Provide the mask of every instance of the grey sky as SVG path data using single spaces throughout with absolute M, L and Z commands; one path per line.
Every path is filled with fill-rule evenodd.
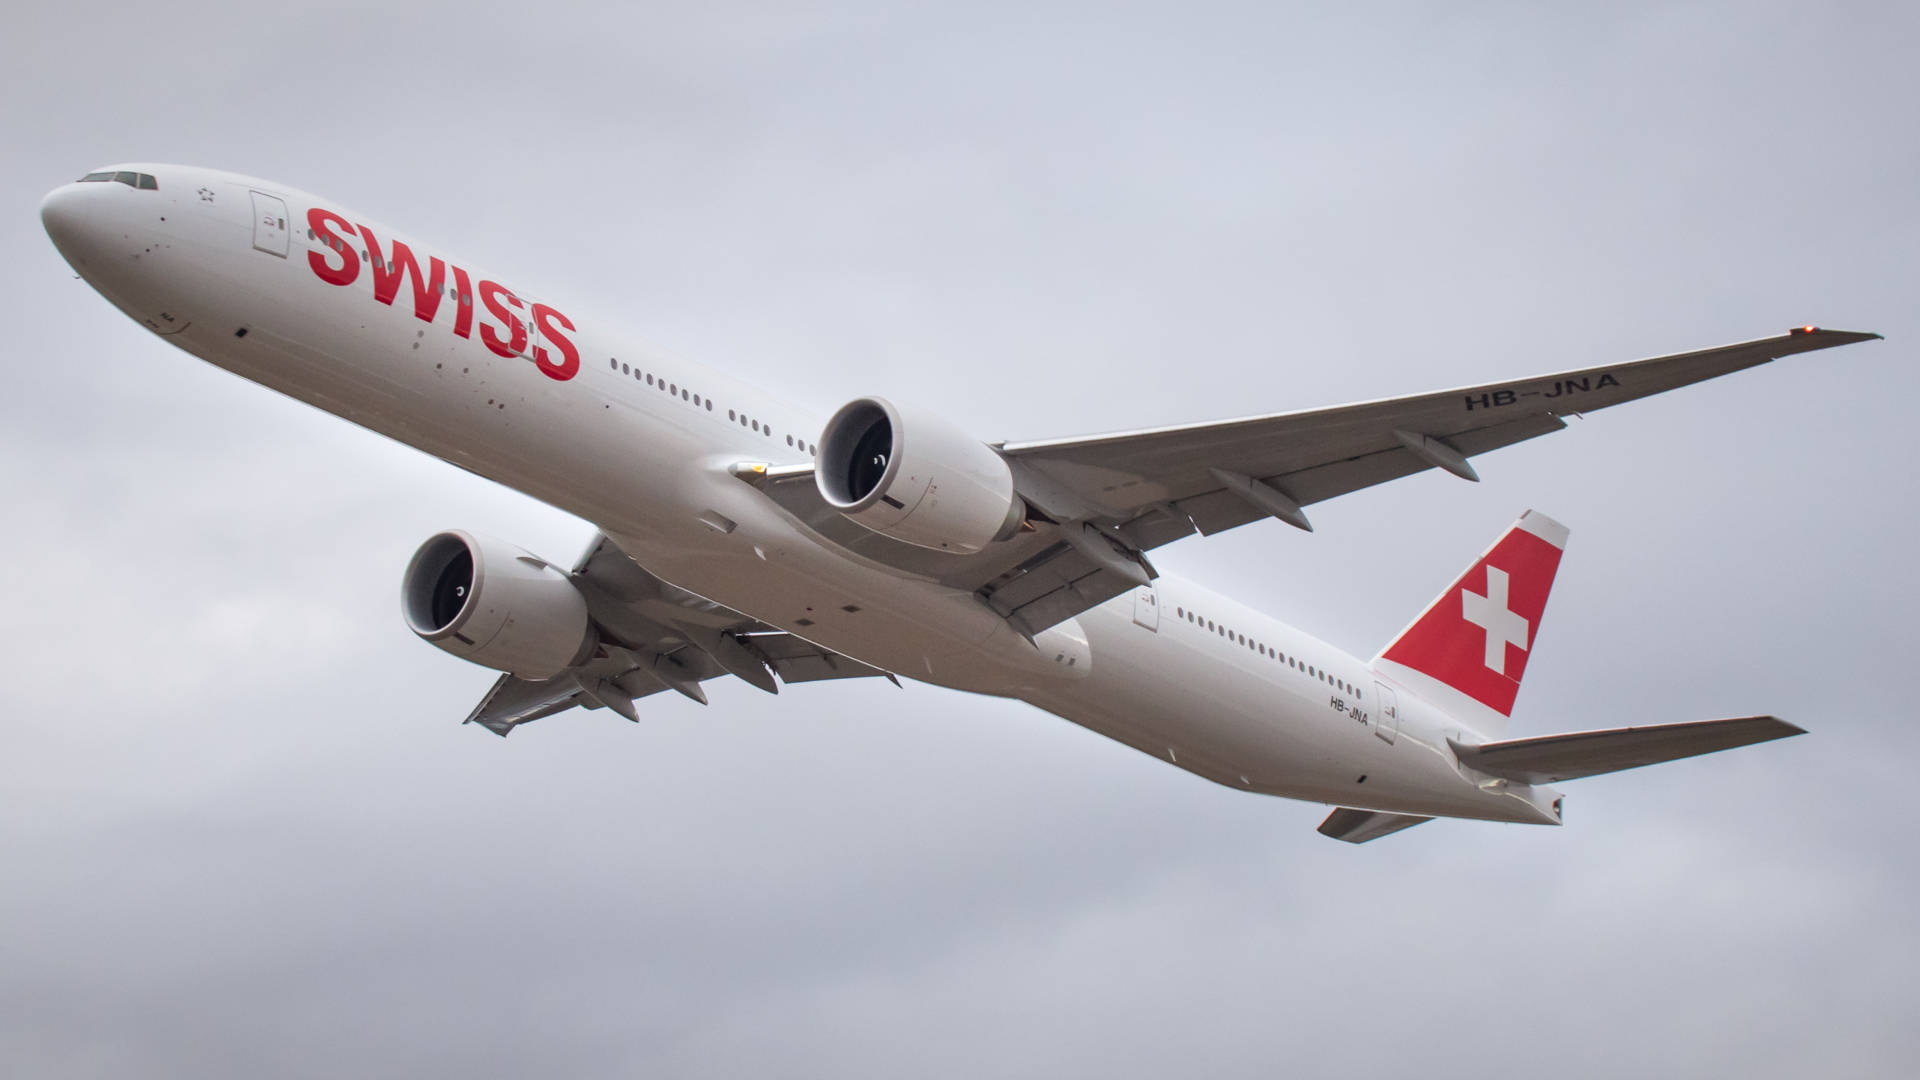
M 1910 5 L 1358 5 L 1341 14 L 1272 5 L 656 5 L 583 11 L 556 5 L 41 5 L 12 14 L 0 50 L 0 234 L 16 319 L 0 422 L 0 657 L 0 1060 L 17 1076 L 1166 1075 L 1474 1076 L 1529 1065 L 1559 1074 L 1904 1075 L 1915 1058 L 1916 844 L 1912 418 L 1920 17 Z M 1323 808 L 1230 793 L 1024 706 L 912 686 L 715 687 L 712 707 L 653 697 L 640 725 L 576 712 L 501 741 L 457 725 L 490 677 L 411 638 L 394 604 L 405 557 L 432 529 L 465 525 L 568 559 L 591 527 L 169 350 L 74 279 L 39 229 L 37 198 L 92 166 L 124 159 L 188 161 L 283 179 L 365 211 L 686 354 L 830 406 L 866 391 L 940 403 L 984 438 L 1030 438 L 1334 403 L 1736 341 L 1804 322 L 1885 332 L 1889 341 L 1801 358 L 1607 413 L 1480 462 L 1482 485 L 1425 475 L 1315 508 L 1313 536 L 1271 524 L 1157 551 L 1155 560 L 1367 655 L 1525 506 L 1552 512 L 1575 534 L 1515 724 L 1524 733 L 1774 711 L 1813 730 L 1807 738 L 1570 785 L 1566 829 L 1443 822 L 1356 849 L 1313 834 Z

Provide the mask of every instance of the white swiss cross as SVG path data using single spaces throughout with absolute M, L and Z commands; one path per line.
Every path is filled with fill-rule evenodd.
M 1508 604 L 1509 578 L 1506 572 L 1495 567 L 1487 566 L 1487 595 L 1481 596 L 1462 588 L 1463 618 L 1485 630 L 1485 665 L 1494 672 L 1504 675 L 1506 645 L 1511 643 L 1526 651 L 1528 647 L 1529 622 L 1525 618 L 1510 610 Z

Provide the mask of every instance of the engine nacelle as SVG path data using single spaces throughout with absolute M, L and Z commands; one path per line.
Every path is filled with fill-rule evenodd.
M 544 680 L 585 659 L 597 643 L 585 600 L 566 573 L 519 548 L 458 530 L 439 533 L 426 541 L 413 556 L 402 582 L 403 613 L 409 627 L 421 638 L 465 660 L 531 680 Z
M 833 415 L 822 436 L 815 474 L 821 497 L 847 517 L 868 529 L 924 548 L 970 554 L 1016 533 L 1025 516 L 1025 502 L 1016 492 L 1010 466 L 996 451 L 927 411 L 904 411 L 882 398 L 856 398 Z

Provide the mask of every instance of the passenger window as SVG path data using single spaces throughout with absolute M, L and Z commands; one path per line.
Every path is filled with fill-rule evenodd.
M 699 395 L 692 395 L 692 403 L 698 406 L 701 404 L 701 399 Z
M 650 373 L 645 376 L 645 381 L 648 386 L 652 386 L 654 383 L 654 377 Z

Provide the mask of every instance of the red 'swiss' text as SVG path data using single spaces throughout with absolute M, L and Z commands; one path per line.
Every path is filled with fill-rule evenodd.
M 573 378 L 579 370 L 579 352 L 569 335 L 576 325 L 560 311 L 539 302 L 529 305 L 501 284 L 484 278 L 474 285 L 467 270 L 429 255 L 425 269 L 407 243 L 395 239 L 385 246 L 370 226 L 356 226 L 337 213 L 318 207 L 307 210 L 308 225 L 325 250 L 308 252 L 309 265 L 318 278 L 333 285 L 348 286 L 359 278 L 363 261 L 369 262 L 374 298 L 391 307 L 405 284 L 417 319 L 433 323 L 443 301 L 454 306 L 453 332 L 464 339 L 473 337 L 476 305 L 485 309 L 479 325 L 479 339 L 491 352 L 506 358 L 529 355 L 543 373 L 561 382 Z M 365 244 L 366 260 L 360 254 L 360 243 Z

